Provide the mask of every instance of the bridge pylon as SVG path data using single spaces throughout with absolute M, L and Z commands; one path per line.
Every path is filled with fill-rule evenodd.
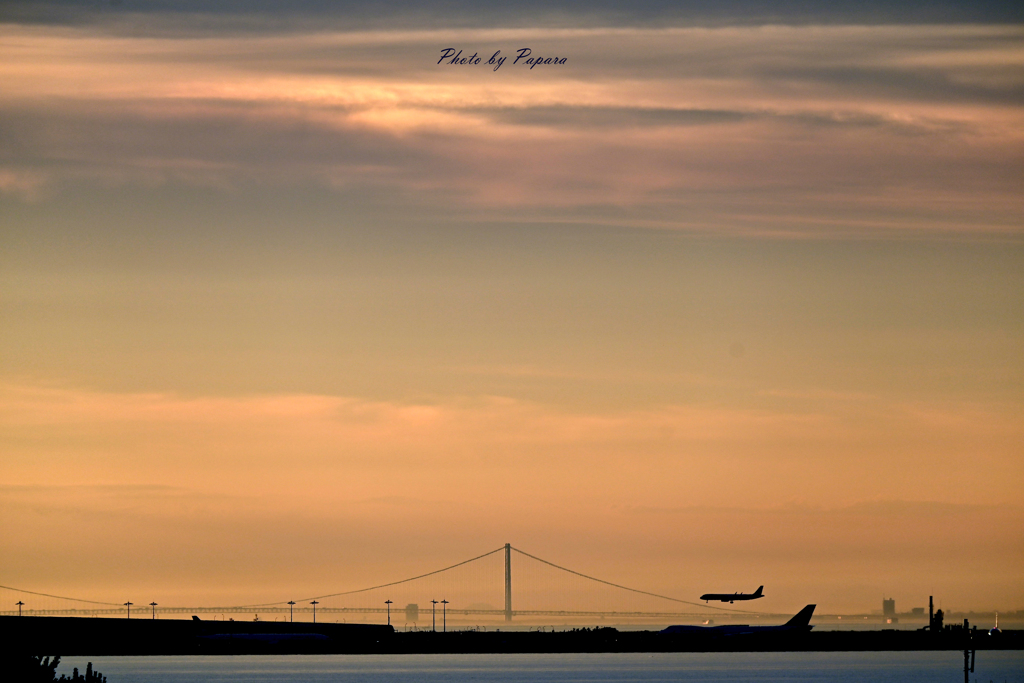
M 504 613 L 506 622 L 512 622 L 512 594 L 511 571 L 511 547 L 510 543 L 506 543 L 504 547 L 505 553 L 505 604 Z

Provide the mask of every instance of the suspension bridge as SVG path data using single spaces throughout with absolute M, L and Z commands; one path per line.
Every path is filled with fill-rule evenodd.
M 291 620 L 298 618 L 341 621 L 354 618 L 415 626 L 418 622 L 436 620 L 439 614 L 454 620 L 503 623 L 559 620 L 676 621 L 684 619 L 705 619 L 714 615 L 770 616 L 759 612 L 696 602 L 620 584 L 571 569 L 519 549 L 507 543 L 501 547 L 451 565 L 407 578 L 357 589 L 306 596 L 272 602 L 208 606 L 178 606 L 141 601 L 114 602 L 62 596 L 0 585 L 0 615 L 83 616 L 117 615 L 132 618 L 200 614 L 220 616 L 247 614 L 267 619 Z

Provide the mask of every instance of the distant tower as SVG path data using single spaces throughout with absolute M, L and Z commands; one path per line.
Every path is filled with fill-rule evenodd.
M 998 624 L 998 613 L 995 613 L 995 624 L 993 628 L 989 630 L 988 634 L 991 636 L 1000 635 L 1001 631 Z
M 882 605 L 882 610 L 883 616 L 888 617 L 895 616 L 896 612 L 895 607 L 895 600 L 891 598 L 887 599 L 883 598 Z
M 941 632 L 943 629 L 944 614 L 942 610 L 934 610 L 933 596 L 929 596 L 929 630 L 933 632 Z
M 505 543 L 505 622 L 512 622 L 512 594 L 511 571 L 511 547 L 509 543 Z

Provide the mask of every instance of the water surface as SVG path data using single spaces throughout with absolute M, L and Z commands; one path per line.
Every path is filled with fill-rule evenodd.
M 113 683 L 391 683 L 398 680 L 419 683 L 674 683 L 691 681 L 741 683 L 793 682 L 956 683 L 963 681 L 963 655 L 956 652 L 860 652 L 852 653 L 652 653 L 457 655 L 191 656 L 169 657 L 71 657 L 63 659 L 58 673 L 70 674 L 72 666 L 83 672 L 88 660 Z M 1024 652 L 978 652 L 973 682 L 1024 683 Z

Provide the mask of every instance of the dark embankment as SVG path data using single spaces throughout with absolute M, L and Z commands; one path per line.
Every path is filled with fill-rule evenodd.
M 547 632 L 500 631 L 396 632 L 390 627 L 379 625 L 125 619 L 62 617 L 4 617 L 0 617 L 0 636 L 5 650 L 33 654 L 59 654 L 70 656 L 231 654 L 252 653 L 281 654 L 329 653 L 346 654 L 638 652 L 845 651 L 958 650 L 1024 649 L 1024 631 L 1007 631 L 991 636 L 986 632 L 951 627 L 941 631 L 814 631 L 807 633 L 770 633 L 725 635 L 697 633 L 671 635 L 647 631 L 620 631 L 608 628 Z

